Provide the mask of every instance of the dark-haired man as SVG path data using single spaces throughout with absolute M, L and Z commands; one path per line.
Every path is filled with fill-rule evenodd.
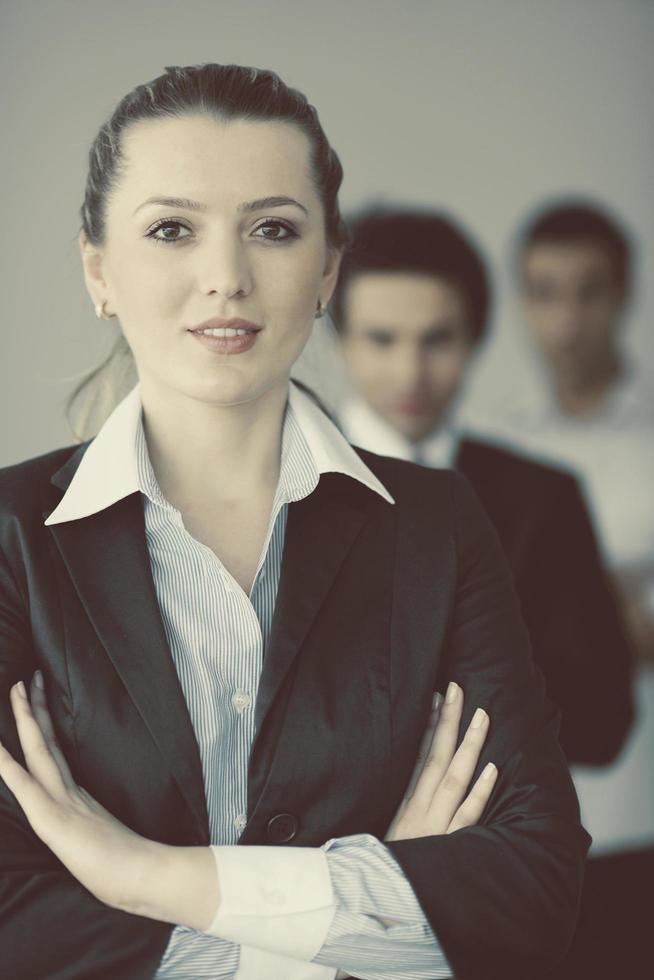
M 343 353 L 357 394 L 342 406 L 341 423 L 352 443 L 381 454 L 398 456 L 431 466 L 455 466 L 468 477 L 496 528 L 511 564 L 536 658 L 546 678 L 549 694 L 562 710 L 561 742 L 571 762 L 605 764 L 617 754 L 632 721 L 629 645 L 598 554 L 590 522 L 574 479 L 560 470 L 530 461 L 457 431 L 454 408 L 471 361 L 486 328 L 490 299 L 488 277 L 478 249 L 451 219 L 438 214 L 376 210 L 361 215 L 351 225 L 351 244 L 344 258 L 333 314 L 340 333 Z
M 515 261 L 518 287 L 526 321 L 544 370 L 544 385 L 507 388 L 497 405 L 476 423 L 505 443 L 569 466 L 579 474 L 585 496 L 640 664 L 634 680 L 639 719 L 620 761 L 605 773 L 574 772 L 584 818 L 595 840 L 588 867 L 579 930 L 565 965 L 557 973 L 557 978 L 640 976 L 648 973 L 650 921 L 641 897 L 648 892 L 654 872 L 654 781 L 652 763 L 654 727 L 654 398 L 623 350 L 623 332 L 632 294 L 633 242 L 621 220 L 602 205 L 583 197 L 552 201 L 530 216 L 517 238 Z
M 630 301 L 633 257 L 630 236 L 615 217 L 595 203 L 566 200 L 546 207 L 527 224 L 518 240 L 517 271 L 525 318 L 545 368 L 548 384 L 545 390 L 515 393 L 489 422 L 492 428 L 515 444 L 570 465 L 581 474 L 588 503 L 600 533 L 607 560 L 619 586 L 627 619 L 641 660 L 654 661 L 654 507 L 651 489 L 654 484 L 654 399 L 622 351 L 622 322 Z

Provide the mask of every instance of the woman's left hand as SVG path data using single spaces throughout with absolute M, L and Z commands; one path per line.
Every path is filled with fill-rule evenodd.
M 37 673 L 31 685 L 31 705 L 22 682 L 11 688 L 11 702 L 27 769 L 23 768 L 0 744 L 0 776 L 15 796 L 36 835 L 46 844 L 73 875 L 99 900 L 117 909 L 199 929 L 207 928 L 218 905 L 218 889 L 214 861 L 207 847 L 169 847 L 136 834 L 119 821 L 74 781 L 67 763 L 57 743 L 42 687 L 41 675 Z

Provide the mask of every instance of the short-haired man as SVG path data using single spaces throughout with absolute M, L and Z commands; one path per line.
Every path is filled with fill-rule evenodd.
M 626 752 L 604 777 L 576 772 L 576 782 L 589 826 L 598 848 L 588 865 L 581 924 L 567 962 L 566 978 L 584 975 L 591 943 L 594 947 L 592 977 L 638 976 L 648 971 L 650 922 L 641 902 L 654 874 L 654 784 L 652 761 L 654 723 L 654 398 L 637 368 L 625 352 L 623 340 L 633 290 L 634 242 L 622 221 L 605 206 L 584 196 L 551 201 L 530 215 L 516 238 L 515 271 L 525 320 L 543 369 L 544 386 L 505 392 L 504 404 L 488 412 L 483 426 L 513 446 L 568 465 L 577 471 L 640 663 L 635 682 L 639 720 Z
M 654 399 L 623 352 L 623 323 L 631 298 L 633 254 L 630 236 L 617 219 L 601 206 L 581 200 L 566 200 L 549 205 L 531 218 L 518 238 L 516 261 L 519 287 L 525 318 L 549 381 L 545 392 L 511 397 L 491 425 L 517 445 L 572 465 L 582 475 L 587 501 L 595 519 L 608 564 L 620 588 L 626 614 L 641 660 L 654 660 L 654 506 L 651 489 L 654 482 Z

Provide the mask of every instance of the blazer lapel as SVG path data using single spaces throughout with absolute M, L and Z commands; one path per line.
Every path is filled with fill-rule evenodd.
M 284 720 L 286 700 L 282 693 L 283 683 L 337 576 L 340 568 L 366 520 L 366 498 L 373 495 L 346 478 L 329 474 L 321 476 L 317 489 L 307 497 L 289 505 L 281 572 L 269 643 L 265 653 L 255 708 L 255 735 L 250 756 L 248 776 L 248 824 L 256 825 L 259 812 L 264 805 L 265 791 L 269 781 L 274 779 L 274 764 Z M 243 840 L 248 838 L 247 828 Z
M 340 567 L 366 520 L 366 504 L 371 492 L 342 477 L 329 474 L 322 476 L 316 490 L 307 497 L 289 505 L 281 573 L 271 634 L 260 678 L 255 717 L 258 734 L 285 677 L 318 613 L 338 573 Z
M 208 841 L 208 820 L 199 750 L 186 704 L 168 646 L 157 600 L 146 545 L 141 494 L 133 494 L 105 510 L 80 520 L 49 526 L 85 610 L 112 662 L 194 815 L 201 836 Z M 65 489 L 78 460 L 74 457 L 51 481 Z

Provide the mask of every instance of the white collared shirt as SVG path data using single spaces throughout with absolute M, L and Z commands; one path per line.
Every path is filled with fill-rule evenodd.
M 412 443 L 372 410 L 361 397 L 352 397 L 344 403 L 339 413 L 339 418 L 346 436 L 351 443 L 374 453 L 415 462 L 434 468 L 452 468 L 458 445 L 458 436 L 449 422 L 439 427 L 417 443 Z
M 156 976 L 160 980 L 229 980 L 333 980 L 339 966 L 351 973 L 381 980 L 450 976 L 449 966 L 405 876 L 384 845 L 368 834 L 330 840 L 321 848 L 234 846 L 246 824 L 248 756 L 254 735 L 254 709 L 264 649 L 270 630 L 279 578 L 288 504 L 314 492 L 322 473 L 337 472 L 357 481 L 392 505 L 394 499 L 313 401 L 291 384 L 283 429 L 281 466 L 268 529 L 250 594 L 246 594 L 214 553 L 187 533 L 180 513 L 163 497 L 150 462 L 143 428 L 139 387 L 135 388 L 115 410 L 86 451 L 63 499 L 46 521 L 47 525 L 84 518 L 137 491 L 143 495 L 146 540 L 165 631 L 200 749 L 212 847 L 220 878 L 221 905 L 207 933 L 176 927 Z M 389 928 L 381 918 L 399 923 Z
M 146 490 L 140 484 L 136 438 L 142 425 L 140 388 L 138 384 L 117 406 L 88 447 L 62 500 L 45 522 L 46 526 L 79 519 L 107 508 L 132 493 Z M 358 481 L 392 504 L 393 499 L 386 489 L 312 399 L 293 384 L 289 386 L 288 405 L 299 426 L 310 452 L 315 468 L 316 477 L 329 472 L 341 473 Z

